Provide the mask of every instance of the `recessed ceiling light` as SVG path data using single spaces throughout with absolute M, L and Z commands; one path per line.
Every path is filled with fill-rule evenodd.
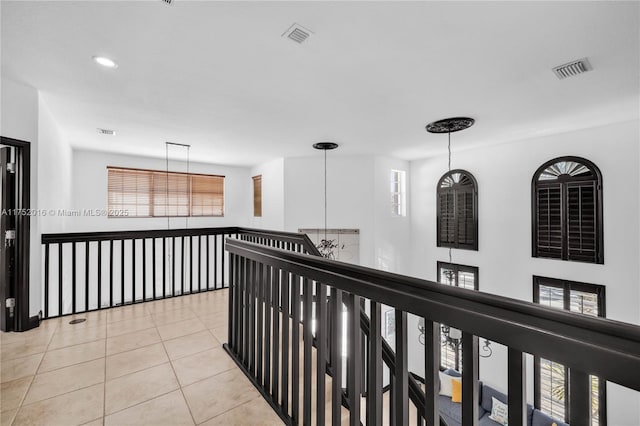
M 118 66 L 116 62 L 108 58 L 100 56 L 93 56 L 93 60 L 98 64 L 108 68 L 117 68 Z

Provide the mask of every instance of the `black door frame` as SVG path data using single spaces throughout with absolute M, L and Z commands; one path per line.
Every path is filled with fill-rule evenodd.
M 16 285 L 15 331 L 25 331 L 37 327 L 39 323 L 39 316 L 29 317 L 29 297 L 30 277 L 29 273 L 30 257 L 30 197 L 31 175 L 31 148 L 29 142 L 2 136 L 0 140 L 0 144 L 15 147 L 17 192 L 16 209 L 21 213 L 16 215 Z

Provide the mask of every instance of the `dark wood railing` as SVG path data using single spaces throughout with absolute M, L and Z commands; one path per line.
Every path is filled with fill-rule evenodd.
M 627 373 L 640 370 L 640 327 L 559 311 L 511 299 L 471 291 L 324 259 L 306 235 L 235 227 L 218 228 L 59 234 L 42 235 L 44 266 L 44 318 L 53 317 L 231 287 L 229 301 L 229 342 L 224 346 L 287 424 L 339 424 L 344 416 L 351 425 L 381 425 L 383 415 L 389 415 L 389 424 L 408 424 L 409 406 L 416 410 L 418 424 L 443 424 L 438 411 L 440 322 L 463 330 L 463 425 L 477 423 L 478 335 L 509 347 L 509 424 L 522 424 L 526 414 L 523 353 L 529 353 L 562 363 L 571 369 L 571 382 L 584 384 L 581 389 L 573 386 L 569 397 L 571 407 L 589 407 L 588 374 L 592 374 L 635 390 L 640 390 L 640 376 Z M 425 318 L 425 392 L 408 370 L 407 317 L 409 313 Z M 382 337 L 382 303 L 395 309 L 395 348 Z M 573 425 L 588 424 L 588 410 L 572 409 L 570 414 Z M 384 383 L 383 368 L 389 368 L 389 378 Z M 344 340 L 342 314 L 347 316 Z M 342 352 L 343 343 L 347 346 L 346 362 Z M 384 412 L 383 401 L 390 407 Z M 364 416 L 360 416 L 362 400 Z
M 237 227 L 128 231 L 52 234 L 42 235 L 44 261 L 43 276 L 43 319 L 92 311 L 119 306 L 219 289 L 228 287 L 228 256 L 224 250 L 225 238 L 233 236 L 288 250 L 301 252 L 310 248 L 316 249 L 309 239 L 305 239 L 296 234 Z
M 381 424 L 383 413 L 383 364 L 393 369 L 388 397 L 390 424 L 408 425 L 410 403 L 417 409 L 418 424 L 439 424 L 439 378 L 440 322 L 462 330 L 463 365 L 462 394 L 462 424 L 471 426 L 478 423 L 478 340 L 480 336 L 508 347 L 508 401 L 510 425 L 526 425 L 525 368 L 524 357 L 527 353 L 565 364 L 571 371 L 570 424 L 590 425 L 589 414 L 590 392 L 590 374 L 640 392 L 640 375 L 628 373 L 640 371 L 640 326 L 556 310 L 512 299 L 443 285 L 276 248 L 261 241 L 252 242 L 227 239 L 226 249 L 230 254 L 229 339 L 225 348 L 287 424 L 340 424 L 346 415 L 351 426 Z M 416 315 L 425 319 L 424 391 L 416 384 L 408 369 L 407 314 Z M 395 311 L 395 347 L 386 349 L 381 328 L 381 304 L 391 306 Z M 346 338 L 343 339 L 341 314 L 346 305 Z M 343 344 L 347 346 L 346 371 L 341 364 Z

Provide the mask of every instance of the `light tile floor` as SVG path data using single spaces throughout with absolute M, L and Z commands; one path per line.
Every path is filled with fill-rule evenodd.
M 53 426 L 88 425 L 220 425 L 282 425 L 280 420 L 222 348 L 227 336 L 227 290 L 211 292 L 116 308 L 45 321 L 36 329 L 23 333 L 0 333 L 0 425 L 49 425 Z M 69 321 L 75 318 L 87 318 L 82 324 L 70 325 Z

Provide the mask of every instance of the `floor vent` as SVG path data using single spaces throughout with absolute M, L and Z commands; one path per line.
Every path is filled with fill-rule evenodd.
M 297 43 L 302 44 L 313 32 L 308 29 L 303 27 L 295 22 L 289 29 L 282 34 L 283 37 L 286 37 Z
M 563 79 L 568 77 L 572 77 L 586 72 L 592 70 L 592 67 L 587 58 L 581 58 L 583 59 L 575 60 L 570 62 L 553 68 L 553 72 L 559 79 Z

